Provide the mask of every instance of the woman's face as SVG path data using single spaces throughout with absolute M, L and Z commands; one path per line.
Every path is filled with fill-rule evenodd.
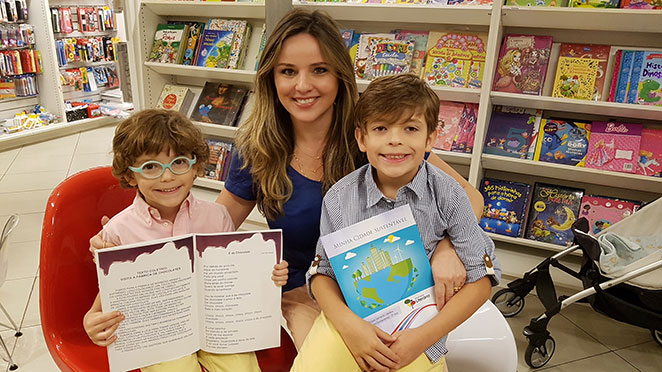
M 333 104 L 337 95 L 339 83 L 331 67 L 323 56 L 317 39 L 310 34 L 302 33 L 288 38 L 284 41 L 281 51 L 274 68 L 274 81 L 278 97 L 281 103 L 290 114 L 293 124 L 325 124 L 330 125 L 333 117 Z

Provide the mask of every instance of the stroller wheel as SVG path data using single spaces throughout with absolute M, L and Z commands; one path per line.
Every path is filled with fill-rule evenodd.
M 507 289 L 502 289 L 496 292 L 492 298 L 492 301 L 504 317 L 512 317 L 520 313 L 523 309 L 525 304 L 525 300 L 517 295 L 512 289 L 506 288 Z
M 662 330 L 651 330 L 651 334 L 652 334 L 654 340 L 661 346 L 662 346 Z
M 541 341 L 540 345 L 536 345 L 532 342 L 529 343 L 525 352 L 525 360 L 526 364 L 533 368 L 539 368 L 545 365 L 552 357 L 555 350 L 555 340 L 550 336 L 548 336 Z

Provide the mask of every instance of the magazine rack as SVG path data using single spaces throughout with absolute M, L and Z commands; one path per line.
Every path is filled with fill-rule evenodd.
M 131 203 L 135 195 L 135 190 L 122 189 L 111 173 L 110 167 L 103 167 L 81 172 L 70 177 L 55 188 L 48 200 L 42 232 L 40 260 L 40 309 L 42 328 L 48 350 L 60 370 L 67 372 L 109 371 L 106 350 L 93 344 L 87 336 L 82 326 L 82 319 L 98 292 L 95 266 L 89 251 L 89 238 L 100 230 L 101 216 L 113 216 Z M 281 335 L 282 347 L 257 352 L 258 360 L 264 372 L 288 371 L 296 352 L 288 335 L 282 330 Z

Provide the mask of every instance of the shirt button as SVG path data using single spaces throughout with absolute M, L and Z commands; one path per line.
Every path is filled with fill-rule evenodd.
M 169 224 L 170 223 L 166 221 L 165 223 L 164 221 L 164 226 L 168 226 Z
M 154 209 L 150 210 L 151 215 L 153 215 L 153 216 L 157 214 L 156 210 L 152 210 Z

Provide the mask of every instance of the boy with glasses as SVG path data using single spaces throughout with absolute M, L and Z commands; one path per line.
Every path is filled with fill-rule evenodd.
M 190 191 L 196 176 L 201 174 L 209 156 L 209 149 L 199 130 L 183 115 L 175 111 L 151 109 L 138 112 L 118 125 L 113 141 L 113 174 L 124 188 L 137 188 L 137 194 L 132 204 L 112 218 L 103 228 L 103 240 L 117 246 L 191 233 L 209 233 L 234 231 L 235 227 L 225 205 L 195 199 Z M 255 353 L 231 354 L 215 354 L 199 351 L 186 357 L 142 368 L 142 371 L 183 371 L 200 372 L 200 363 L 209 371 L 260 371 Z M 99 346 L 108 346 L 116 340 L 114 333 L 124 317 L 118 310 L 103 314 L 99 295 L 83 319 L 84 327 L 91 340 Z M 282 286 L 287 280 L 287 262 L 275 265 L 272 278 L 277 285 Z

